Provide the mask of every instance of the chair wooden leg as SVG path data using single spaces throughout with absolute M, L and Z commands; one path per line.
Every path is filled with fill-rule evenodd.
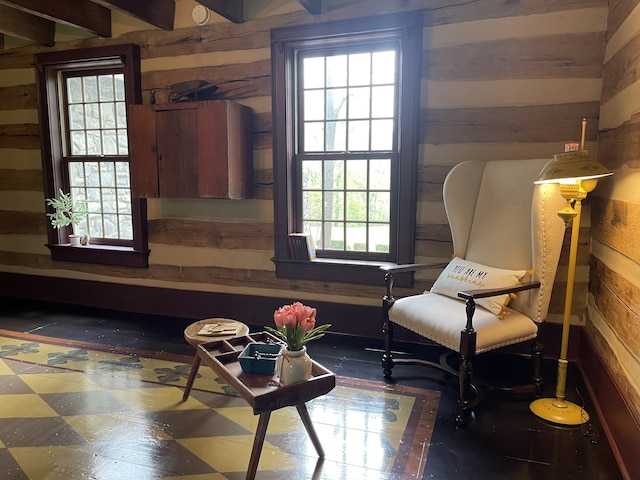
M 532 373 L 532 379 L 534 387 L 534 395 L 537 397 L 541 397 L 543 392 L 544 383 L 542 375 L 543 349 L 543 344 L 536 338 L 532 345 L 532 349 L 531 356 L 533 372 Z
M 382 364 L 384 376 L 387 378 L 391 378 L 394 363 L 391 351 L 391 347 L 393 339 L 393 325 L 391 321 L 386 317 L 383 324 L 384 346 L 384 352 L 382 358 Z
M 471 383 L 473 371 L 473 367 L 472 362 L 465 357 L 462 357 L 459 367 L 458 378 L 459 376 L 459 399 L 457 404 L 455 421 L 457 425 L 463 425 L 467 423 L 470 412 L 470 397 Z

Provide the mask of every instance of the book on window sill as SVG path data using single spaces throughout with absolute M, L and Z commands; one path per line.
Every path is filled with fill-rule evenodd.
M 311 234 L 307 233 L 288 233 L 288 238 L 290 257 L 294 260 L 303 260 L 307 261 L 314 260 L 316 257 L 315 243 Z
M 204 326 L 199 330 L 197 334 L 203 336 L 222 336 L 237 335 L 238 332 L 237 327 L 230 326 L 224 323 L 216 323 L 210 324 Z

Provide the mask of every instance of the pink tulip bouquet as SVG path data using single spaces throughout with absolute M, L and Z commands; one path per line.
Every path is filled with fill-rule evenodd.
M 325 331 L 332 325 L 328 324 L 316 327 L 316 309 L 306 306 L 299 302 L 296 302 L 291 305 L 285 305 L 281 307 L 274 312 L 274 320 L 277 328 L 264 327 L 270 332 L 285 342 L 289 351 L 300 351 L 309 341 L 321 338 Z

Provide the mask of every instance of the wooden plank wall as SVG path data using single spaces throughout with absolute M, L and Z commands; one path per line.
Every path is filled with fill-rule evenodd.
M 640 431 L 640 192 L 638 188 L 640 184 L 640 95 L 640 5 L 638 0 L 625 0 L 610 3 L 608 18 L 608 40 L 604 62 L 603 85 L 600 113 L 598 159 L 614 172 L 614 176 L 601 181 L 592 195 L 592 247 L 590 293 L 586 330 L 587 336 L 609 372 L 632 415 L 625 425 L 618 425 L 621 431 L 627 431 L 634 422 L 636 432 Z M 608 412 L 603 401 L 604 412 L 615 429 L 620 422 L 620 411 Z M 640 472 L 636 448 L 635 469 L 629 478 L 637 478 Z
M 255 197 L 245 201 L 197 200 L 150 200 L 149 207 L 150 266 L 147 270 L 51 262 L 45 245 L 46 235 L 32 54 L 43 49 L 23 47 L 0 51 L 0 272 L 56 277 L 68 277 L 105 282 L 229 294 L 379 306 L 382 289 L 334 282 L 292 281 L 275 278 L 272 261 L 273 211 L 272 198 L 270 28 L 351 18 L 363 14 L 383 14 L 415 9 L 425 18 L 422 94 L 422 127 L 416 248 L 419 261 L 449 259 L 452 250 L 441 197 L 442 180 L 454 164 L 469 159 L 549 157 L 562 150 L 564 142 L 579 139 L 581 118 L 588 118 L 588 148 L 595 148 L 601 90 L 607 8 L 607 0 L 518 1 L 492 0 L 454 4 L 443 0 L 373 0 L 345 2 L 322 15 L 312 16 L 294 0 L 263 1 L 252 19 L 239 25 L 221 19 L 202 28 L 177 18 L 175 31 L 136 30 L 110 40 L 91 38 L 57 42 L 55 50 L 128 42 L 141 45 L 145 103 L 154 90 L 160 103 L 172 83 L 200 78 L 217 84 L 223 97 L 248 105 L 254 110 L 254 149 Z M 588 279 L 588 222 L 583 225 L 582 248 L 576 293 L 576 315 L 583 309 Z M 552 318 L 560 318 L 566 268 L 561 267 L 552 303 Z M 350 318 L 331 319 L 337 331 L 349 331 Z M 437 272 L 419 278 L 418 291 L 429 287 Z

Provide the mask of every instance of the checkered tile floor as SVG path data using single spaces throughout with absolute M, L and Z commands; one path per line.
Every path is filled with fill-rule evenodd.
M 20 338 L 0 335 L 0 478 L 41 480 L 102 479 L 106 480 L 183 479 L 233 480 L 245 478 L 258 418 L 247 404 L 216 377 L 210 369 L 202 367 L 189 400 L 181 402 L 182 389 L 189 371 L 189 358 L 150 358 L 132 353 L 118 353 L 65 344 L 44 343 L 41 337 L 20 334 Z M 438 392 L 339 378 L 337 389 L 308 403 L 310 414 L 326 454 L 325 460 L 319 460 L 294 408 L 285 408 L 272 413 L 256 479 L 391 479 L 420 478 L 439 401 Z

